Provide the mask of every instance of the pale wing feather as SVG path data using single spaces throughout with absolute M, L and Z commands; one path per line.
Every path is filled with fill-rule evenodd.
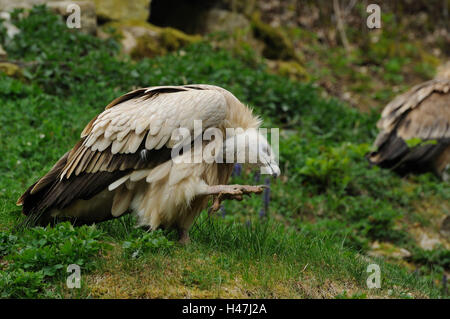
M 61 177 L 69 178 L 71 174 L 80 174 L 84 172 L 92 173 L 105 170 L 111 171 L 110 163 L 114 160 L 111 155 L 120 154 L 131 154 L 137 151 L 145 138 L 145 147 L 149 150 L 158 150 L 165 146 L 170 148 L 173 144 L 171 140 L 173 132 L 180 127 L 186 128 L 192 133 L 194 129 L 194 120 L 201 120 L 203 130 L 209 127 L 218 127 L 222 125 L 227 113 L 227 101 L 222 92 L 214 87 L 191 88 L 167 86 L 169 87 L 155 87 L 133 91 L 113 101 L 105 110 L 89 123 L 82 133 L 83 143 L 74 156 L 70 157 Z M 85 149 L 96 152 L 102 155 L 93 155 Z M 89 155 L 89 159 L 83 158 L 84 153 Z M 125 166 L 121 165 L 117 167 L 122 170 Z
M 103 150 L 116 141 L 124 139 L 124 131 L 131 135 L 127 142 L 130 146 L 119 150 L 115 147 L 112 153 L 122 152 L 127 153 L 135 151 L 144 137 L 143 133 L 148 131 L 146 146 L 149 150 L 154 148 L 163 139 L 169 139 L 173 130 L 181 126 L 193 131 L 193 120 L 202 120 L 204 128 L 220 124 L 226 115 L 226 101 L 221 93 L 211 90 L 190 90 L 166 94 L 162 94 L 150 99 L 143 97 L 124 102 L 112 108 L 105 110 L 96 120 L 101 126 L 97 128 L 97 122 L 94 122 L 92 132 L 96 133 L 86 141 L 85 146 L 90 147 L 94 150 Z M 121 126 L 114 125 L 114 116 L 120 117 Z M 104 118 L 111 118 L 111 122 L 105 125 Z M 115 139 L 111 139 L 115 134 L 117 134 Z M 164 132 L 160 136 L 159 132 Z
M 121 215 L 127 211 L 130 205 L 132 199 L 133 193 L 134 192 L 129 191 L 126 187 L 122 186 L 121 188 L 117 190 L 114 196 L 111 212 L 112 216 L 117 217 L 121 216 Z
M 130 181 L 133 182 L 135 182 L 147 177 L 152 170 L 150 169 L 146 169 L 144 170 L 137 170 L 132 173 L 131 173 L 130 177 Z
M 169 174 L 170 170 L 172 167 L 172 161 L 168 161 L 154 168 L 146 178 L 146 182 L 149 183 L 153 183 L 165 177 Z
M 111 184 L 109 185 L 108 189 L 109 191 L 113 191 L 114 190 L 127 181 L 130 176 L 130 174 L 129 174 L 122 177 Z

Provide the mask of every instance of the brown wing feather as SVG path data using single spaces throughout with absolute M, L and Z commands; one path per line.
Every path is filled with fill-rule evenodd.
M 433 80 L 417 85 L 407 92 L 399 96 L 387 105 L 383 111 L 382 116 L 377 125 L 381 130 L 374 143 L 376 151 L 368 154 L 368 158 L 371 163 L 384 167 L 404 171 L 428 171 L 433 161 L 447 146 L 450 141 L 450 80 Z M 412 149 L 408 147 L 406 141 L 413 138 L 419 138 L 423 140 L 438 140 L 437 145 L 426 145 Z
M 446 94 L 443 93 L 433 92 L 418 106 L 407 113 L 397 127 L 397 135 L 406 140 L 413 138 L 419 138 L 423 140 L 434 139 L 441 139 L 450 138 L 450 92 Z
M 85 128 L 81 134 L 82 138 L 75 146 L 70 153 L 65 166 L 62 171 L 61 178 L 70 178 L 72 174 L 79 175 L 84 172 L 94 173 L 98 171 L 107 171 L 124 170 L 130 168 L 139 168 L 134 166 L 126 167 L 122 166 L 121 158 L 113 155 L 123 153 L 135 153 L 142 148 L 142 142 L 145 138 L 148 132 L 144 131 L 138 134 L 133 130 L 128 129 L 126 136 L 120 140 L 111 136 L 107 136 L 108 132 L 105 131 L 105 127 L 99 125 L 102 129 L 95 133 L 93 131 L 96 121 L 100 118 L 97 115 Z M 186 91 L 187 89 L 183 87 L 156 87 L 139 89 L 128 93 L 112 101 L 104 110 L 110 109 L 125 102 L 138 99 L 146 100 L 163 93 L 168 93 Z M 88 143 L 91 139 L 94 143 Z M 98 152 L 100 152 L 100 156 L 96 156 Z M 108 147 L 109 151 L 105 151 Z
M 55 180 L 60 173 L 61 169 L 66 165 L 67 158 L 70 152 L 67 152 L 53 167 L 48 173 L 28 188 L 26 192 L 17 200 L 17 205 L 23 205 L 26 198 L 27 198 L 31 195 L 36 193 L 46 187 Z
M 382 132 L 389 133 L 396 129 L 398 124 L 408 113 L 422 105 L 429 107 L 430 103 L 426 103 L 427 99 L 432 95 L 439 94 L 442 96 L 447 96 L 450 92 L 450 80 L 440 79 L 438 80 L 433 80 L 422 83 L 414 87 L 405 93 L 397 97 L 386 106 L 383 111 L 380 119 L 377 124 L 377 126 Z M 421 111 L 427 108 L 420 107 Z M 445 106 L 441 111 L 441 112 L 445 110 Z
M 147 155 L 148 160 L 143 161 L 140 157 L 138 152 L 144 148 L 143 142 L 134 154 L 116 154 L 112 155 L 110 147 L 102 152 L 92 150 L 83 146 L 85 139 L 92 131 L 93 124 L 99 116 L 97 116 L 88 123 L 82 133 L 82 137 L 77 144 L 60 159 L 49 172 L 28 188 L 15 204 L 23 206 L 22 210 L 25 215 L 29 216 L 35 214 L 34 222 L 39 223 L 39 221 L 48 220 L 44 214 L 53 208 L 61 209 L 78 199 L 88 199 L 100 192 L 117 179 L 123 176 L 133 169 L 156 166 L 170 158 L 170 150 L 164 148 Z M 124 95 L 111 102 L 106 108 L 110 108 L 127 100 L 144 95 L 146 89 L 139 89 Z M 174 87 L 169 89 L 153 90 L 151 94 L 174 91 Z M 67 172 L 67 177 L 62 179 L 63 172 Z
M 170 159 L 170 149 L 165 148 L 160 150 L 155 150 L 150 152 L 149 160 L 145 160 L 140 157 L 139 152 L 132 154 L 121 154 L 109 155 L 110 160 L 109 164 L 111 168 L 107 167 L 103 164 L 95 173 L 91 173 L 83 172 L 77 175 L 73 174 L 68 178 L 60 178 L 66 161 L 67 161 L 68 153 L 56 164 L 54 168 L 36 183 L 29 188 L 19 199 L 18 204 L 23 205 L 23 213 L 28 216 L 33 215 L 34 223 L 39 224 L 46 224 L 50 218 L 49 213 L 51 209 L 61 209 L 65 208 L 78 199 L 88 200 L 105 189 L 112 183 L 121 177 L 127 174 L 134 169 L 150 167 L 154 167 Z M 95 153 L 100 153 L 100 157 L 106 156 L 97 151 Z M 109 148 L 105 154 L 111 154 Z M 118 168 L 122 165 L 122 169 Z

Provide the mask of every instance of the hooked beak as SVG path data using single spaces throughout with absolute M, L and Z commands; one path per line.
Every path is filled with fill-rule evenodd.
M 278 177 L 281 173 L 281 172 L 277 164 L 275 163 L 266 162 L 268 163 L 266 165 L 261 167 L 261 174 L 269 174 L 273 176 L 274 178 Z

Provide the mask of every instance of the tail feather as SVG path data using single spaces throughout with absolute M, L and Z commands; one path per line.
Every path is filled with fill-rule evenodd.
M 412 148 L 408 147 L 407 143 L 401 138 L 395 135 L 392 135 L 380 145 L 376 151 L 367 154 L 366 157 L 370 164 L 379 166 L 380 167 L 390 169 L 402 175 L 412 172 L 415 173 L 422 173 L 428 171 L 433 171 L 434 161 L 447 146 L 447 144 L 441 141 L 436 144 L 429 144 L 417 146 Z

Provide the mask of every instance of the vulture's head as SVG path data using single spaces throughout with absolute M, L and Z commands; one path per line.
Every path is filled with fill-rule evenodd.
M 236 163 L 247 164 L 251 166 L 260 167 L 262 174 L 269 174 L 275 177 L 280 176 L 280 169 L 277 162 L 275 153 L 264 135 L 260 133 L 258 129 L 248 129 L 246 130 L 236 130 L 236 133 L 232 136 L 227 138 L 224 145 L 224 152 L 225 156 L 224 161 L 228 163 L 232 162 Z

